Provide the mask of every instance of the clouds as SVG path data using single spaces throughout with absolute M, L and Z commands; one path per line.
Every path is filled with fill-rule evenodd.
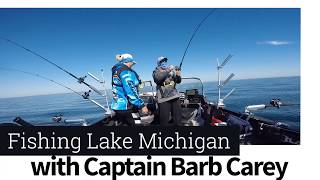
M 273 40 L 269 41 L 264 41 L 256 42 L 257 45 L 266 45 L 277 46 L 281 46 L 293 44 L 293 42 L 289 41 L 282 41 L 276 40 Z

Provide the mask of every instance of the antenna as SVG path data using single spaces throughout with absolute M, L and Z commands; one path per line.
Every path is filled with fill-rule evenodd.
M 221 84 L 221 77 L 220 79 L 222 69 L 230 60 L 233 56 L 234 55 L 229 54 L 220 65 L 218 58 L 217 61 L 218 78 L 218 107 L 224 107 L 224 103 L 223 101 L 231 95 L 235 90 L 235 88 L 234 88 L 226 95 L 222 98 L 221 97 L 221 90 L 235 75 L 236 74 L 232 73 L 227 77 L 229 78 L 225 79 Z
M 226 59 L 225 57 L 225 59 L 221 64 L 221 65 L 217 67 L 221 69 L 222 68 L 223 68 L 232 57 L 232 55 L 228 55 Z

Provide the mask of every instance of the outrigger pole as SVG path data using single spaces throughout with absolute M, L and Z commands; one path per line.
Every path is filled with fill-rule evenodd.
M 191 43 L 197 32 L 200 28 L 203 23 L 207 20 L 210 15 L 216 11 L 216 9 L 214 9 L 210 11 L 202 20 L 197 26 L 194 31 L 189 41 L 185 50 L 179 66 L 179 69 L 181 69 L 183 62 L 188 50 L 190 45 L 191 45 Z
M 78 80 L 76 81 L 81 84 L 83 83 L 84 84 L 97 93 L 103 96 L 103 93 L 101 92 L 97 89 L 91 85 L 85 82 L 84 80 L 86 77 L 87 76 L 82 77 L 78 77 L 70 72 L 63 68 L 57 64 L 44 57 L 36 52 L 27 48 L 20 44 L 16 42 L 6 38 L 0 37 L 0 39 L 4 40 L 4 41 L 12 44 L 27 51 L 32 54 L 38 57 L 54 66 L 63 71 L 74 78 Z
M 7 68 L 0 67 L 0 70 L 10 71 L 14 71 L 26 74 L 40 78 L 51 82 L 56 84 L 69 90 L 86 99 L 90 101 L 96 105 L 101 108 L 105 111 L 107 111 L 107 109 L 102 105 L 96 101 L 90 98 L 89 95 L 90 89 L 89 91 L 84 93 L 85 94 L 80 94 L 80 93 L 65 85 L 49 78 L 41 75 L 39 74 L 29 72 L 17 69 Z

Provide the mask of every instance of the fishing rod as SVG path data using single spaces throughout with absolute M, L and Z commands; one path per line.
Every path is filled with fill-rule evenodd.
M 279 99 L 272 99 L 269 104 L 250 105 L 245 107 L 245 113 L 249 114 L 253 112 L 254 111 L 262 110 L 268 108 L 277 108 L 279 109 L 280 107 L 287 106 L 296 106 L 301 104 L 299 103 L 281 103 L 283 102 Z
M 58 85 L 67 89 L 86 99 L 90 101 L 96 105 L 101 108 L 105 111 L 106 111 L 106 108 L 102 105 L 96 101 L 92 99 L 89 96 L 89 92 L 90 94 L 91 90 L 88 91 L 83 94 L 81 94 L 73 89 L 63 84 L 49 78 L 45 76 L 38 74 L 21 70 L 17 69 L 9 68 L 0 67 L 0 70 L 11 71 L 19 72 L 22 73 L 33 76 L 46 80 L 47 80 Z
M 27 48 L 24 46 L 16 42 L 6 38 L 2 37 L 0 37 L 0 39 L 4 40 L 4 41 L 9 43 L 17 47 L 21 48 L 34 55 L 49 63 L 54 66 L 63 71 L 74 78 L 78 80 L 76 81 L 81 84 L 82 83 L 84 84 L 97 93 L 103 96 L 103 93 L 101 92 L 97 89 L 91 85 L 85 82 L 84 80 L 86 77 L 87 76 L 82 77 L 78 77 L 70 72 L 63 68 L 57 64 L 44 57 L 36 52 Z
M 203 23 L 208 19 L 208 17 L 216 11 L 216 9 L 214 9 L 210 11 L 202 20 L 197 26 L 194 31 L 189 41 L 185 50 L 179 66 L 179 69 L 181 69 L 183 62 L 189 48 L 189 46 L 190 46 L 193 39 Z

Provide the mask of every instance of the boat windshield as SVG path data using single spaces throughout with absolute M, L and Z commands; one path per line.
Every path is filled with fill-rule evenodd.
M 182 82 L 181 83 L 176 85 L 177 90 L 180 92 L 186 92 L 186 90 L 190 90 L 197 89 L 199 94 L 202 95 L 203 95 L 203 84 L 201 80 L 201 79 L 194 77 L 190 77 L 186 78 L 182 78 Z M 139 93 L 140 95 L 149 94 L 155 93 L 156 89 L 155 88 L 156 85 L 150 81 L 143 81 L 141 85 L 139 87 Z
M 192 77 L 188 78 L 182 78 L 182 82 L 176 86 L 177 90 L 180 92 L 186 92 L 186 90 L 190 90 L 197 89 L 199 94 L 202 95 L 203 95 L 203 84 L 200 78 Z
M 139 93 L 140 95 L 149 94 L 155 93 L 155 84 L 152 83 L 152 81 L 143 81 L 139 86 Z

